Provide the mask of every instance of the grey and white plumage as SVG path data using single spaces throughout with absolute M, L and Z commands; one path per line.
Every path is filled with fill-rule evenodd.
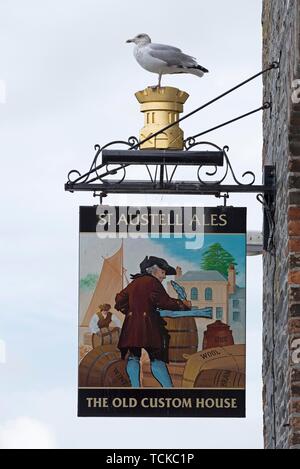
M 150 37 L 146 34 L 140 34 L 132 39 L 127 40 L 128 43 L 135 43 L 134 54 L 137 61 L 142 67 L 148 71 L 159 75 L 158 87 L 161 87 L 161 78 L 163 74 L 170 74 L 187 73 L 196 75 L 202 77 L 205 73 L 209 73 L 207 69 L 198 64 L 195 58 L 183 53 L 179 48 L 162 44 L 152 43 Z

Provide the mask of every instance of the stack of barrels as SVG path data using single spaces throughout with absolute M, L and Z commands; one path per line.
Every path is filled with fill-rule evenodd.
M 194 318 L 178 318 L 174 319 L 167 319 L 167 328 L 170 336 L 169 351 L 169 362 L 167 365 L 174 387 L 191 388 L 245 388 L 245 345 L 242 344 L 234 345 L 233 337 L 229 326 L 220 321 L 216 321 L 208 326 L 204 334 L 203 344 L 203 350 L 198 352 L 198 337 L 196 323 Z M 160 386 L 152 374 L 149 359 L 142 362 L 142 383 L 143 387 L 158 387 Z
M 96 333 L 86 333 L 84 336 L 84 344 L 93 348 L 97 347 L 97 346 L 117 344 L 119 339 L 120 333 L 120 328 L 116 327 L 112 328 L 103 327 L 100 332 Z
M 245 388 L 245 345 L 241 344 L 234 345 L 233 336 L 229 326 L 218 320 L 208 326 L 204 334 L 202 350 L 190 356 L 186 355 L 187 360 L 182 381 L 182 387 L 207 388 Z
M 121 355 L 117 347 L 121 329 L 117 328 L 102 328 L 100 332 L 96 334 L 86 333 L 84 337 L 84 344 L 92 349 L 81 359 L 79 366 L 79 387 L 130 387 L 130 382 L 126 370 L 126 361 L 121 359 Z
M 203 349 L 198 352 L 198 334 L 195 319 L 187 317 L 172 319 L 166 319 L 166 327 L 170 336 L 169 347 L 169 361 L 167 365 L 174 387 L 183 388 L 245 388 L 245 344 L 234 345 L 232 334 L 229 327 L 220 321 L 210 324 L 204 334 Z M 102 333 L 85 335 L 85 344 L 92 349 L 81 359 L 79 367 L 79 387 L 131 387 L 130 381 L 126 371 L 127 361 L 121 359 L 120 353 L 117 346 L 121 329 L 113 329 L 101 330 Z M 146 388 L 153 387 L 160 387 L 160 383 L 152 375 L 149 358 L 146 352 L 142 355 L 141 364 L 141 385 Z

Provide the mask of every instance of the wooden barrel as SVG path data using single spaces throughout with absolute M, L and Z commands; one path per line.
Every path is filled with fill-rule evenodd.
M 192 317 L 185 317 L 181 318 L 163 318 L 166 322 L 166 328 L 170 336 L 169 347 L 169 362 L 185 362 L 184 354 L 193 354 L 197 352 L 198 346 L 198 334 L 195 319 Z
M 95 348 L 88 353 L 81 361 L 79 365 L 79 387 L 102 387 L 102 370 L 106 363 L 120 358 L 120 352 L 116 350 L 115 345 L 103 345 Z
M 115 387 L 119 388 L 120 387 L 131 387 L 131 384 L 128 375 L 126 371 L 127 361 L 120 358 L 119 359 L 115 359 L 108 362 L 104 365 L 101 371 L 101 377 L 102 387 L 107 387 L 111 388 Z
M 92 343 L 93 347 L 96 347 L 102 345 L 116 344 L 117 345 L 119 340 L 120 334 L 120 328 L 115 328 L 111 329 L 107 328 L 102 328 L 100 332 L 96 334 L 93 334 Z
M 194 387 L 198 376 L 201 371 L 211 369 L 232 371 L 245 374 L 245 345 L 240 344 L 224 347 L 220 347 L 207 349 L 190 356 L 186 356 L 187 360 L 183 377 L 182 386 L 191 388 Z
M 194 384 L 194 388 L 238 388 L 245 389 L 245 374 L 240 372 L 229 370 L 208 369 L 200 371 L 196 378 Z
M 167 367 L 172 380 L 173 386 L 176 388 L 180 388 L 182 385 L 183 371 L 184 373 L 185 363 L 178 363 L 167 363 Z M 151 371 L 150 361 L 142 363 L 141 377 L 141 381 L 142 387 L 161 387 L 160 383 L 156 380 Z
M 94 334 L 88 333 L 84 334 L 84 343 L 85 345 L 89 345 L 95 348 L 99 346 L 104 345 L 118 344 L 120 333 L 120 328 L 116 327 L 112 329 L 108 328 L 102 328 L 98 333 Z
M 229 346 L 230 345 L 234 345 L 234 342 L 232 332 L 227 324 L 223 323 L 219 320 L 218 320 L 213 323 L 208 325 L 207 329 L 204 333 L 203 344 L 203 350 L 209 348 Z

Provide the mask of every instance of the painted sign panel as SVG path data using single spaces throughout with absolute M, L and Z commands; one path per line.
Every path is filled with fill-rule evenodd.
M 102 206 L 80 207 L 80 269 L 79 322 L 79 389 L 78 416 L 245 417 L 245 377 L 246 267 L 246 209 L 229 207 L 114 207 Z

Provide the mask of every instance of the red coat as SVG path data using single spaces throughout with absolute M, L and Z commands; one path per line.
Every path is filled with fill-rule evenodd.
M 161 349 L 163 346 L 163 331 L 162 326 L 163 322 L 157 310 L 157 309 L 178 310 L 188 310 L 189 308 L 180 300 L 172 298 L 168 295 L 161 282 L 152 275 L 145 274 L 137 277 L 126 288 L 116 295 L 116 303 L 115 308 L 125 314 L 125 320 L 123 324 L 118 345 L 119 349 L 138 348 L 150 348 Z

